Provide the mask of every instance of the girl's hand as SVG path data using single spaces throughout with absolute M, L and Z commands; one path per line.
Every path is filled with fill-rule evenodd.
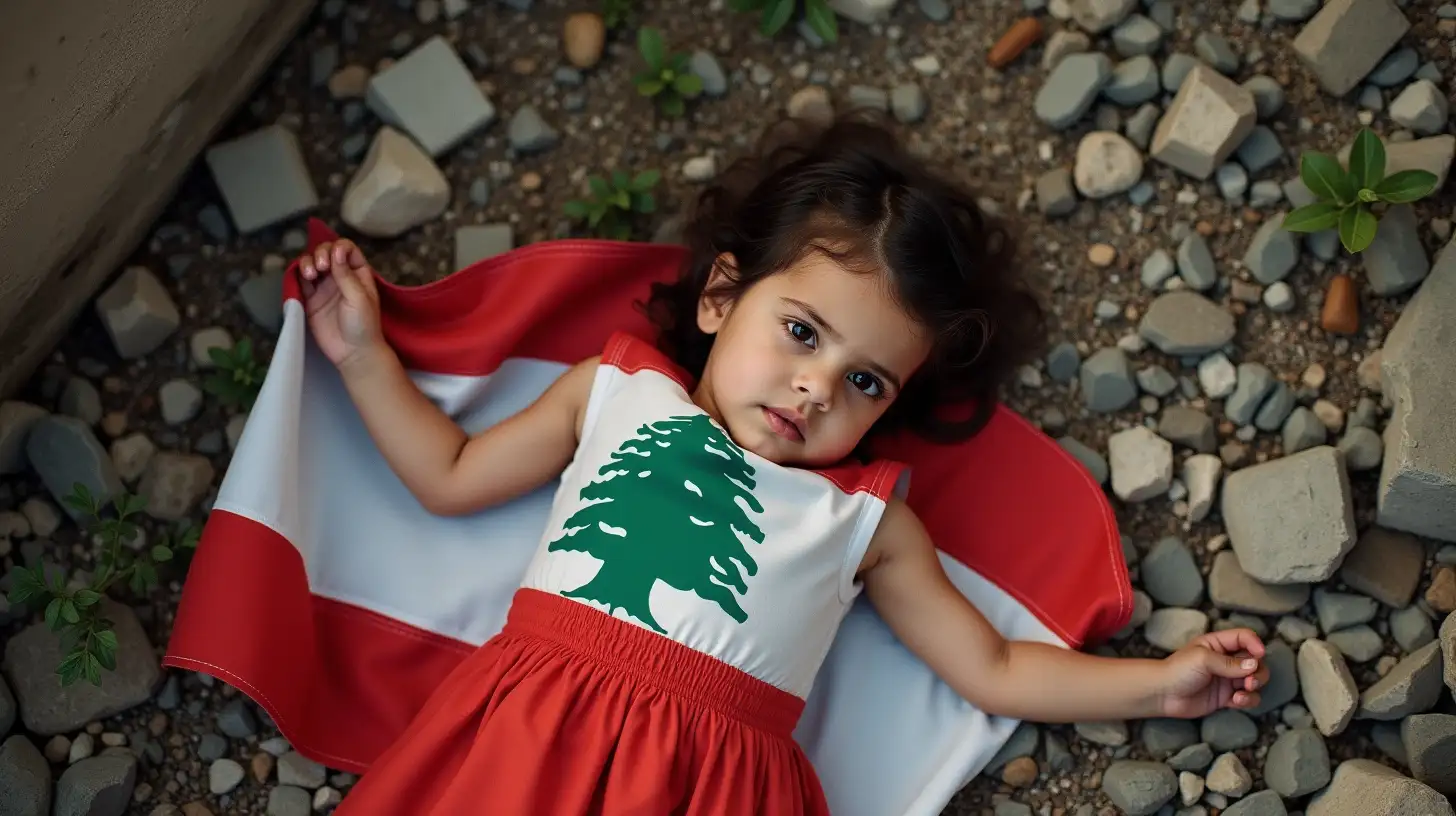
M 311 331 L 324 354 L 339 368 L 353 360 L 363 359 L 384 345 L 380 319 L 380 308 L 373 270 L 357 245 L 346 239 L 321 243 L 312 253 L 305 253 L 299 258 L 305 309 Z
M 1265 653 L 1264 646 L 1252 630 L 1243 628 L 1211 632 L 1197 638 L 1165 659 L 1166 679 L 1160 705 L 1165 717 L 1198 718 L 1225 707 L 1247 709 L 1258 705 L 1260 698 L 1258 691 L 1268 683 L 1269 670 L 1262 660 Z

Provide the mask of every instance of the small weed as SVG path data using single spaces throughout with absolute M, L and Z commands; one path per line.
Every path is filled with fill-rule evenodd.
M 636 0 L 601 0 L 601 13 L 605 26 L 609 29 L 617 29 L 627 26 L 635 12 Z
M 589 229 L 598 237 L 616 240 L 629 240 L 632 230 L 633 215 L 653 213 L 656 209 L 656 200 L 651 190 L 659 182 L 660 174 L 657 170 L 644 170 L 632 178 L 623 170 L 615 170 L 606 178 L 596 174 L 589 178 L 590 196 L 584 200 L 571 200 L 564 205 L 564 213 L 570 218 L 586 222 Z
M 227 405 L 240 407 L 245 410 L 250 409 L 257 397 L 266 374 L 266 366 L 254 360 L 251 340 L 244 336 L 231 349 L 209 348 L 209 357 L 218 368 L 209 375 L 204 383 L 204 389 L 218 398 Z
M 660 32 L 652 28 L 643 28 L 638 30 L 638 48 L 648 67 L 634 78 L 634 83 L 640 95 L 656 99 L 658 108 L 664 115 L 675 118 L 680 117 L 685 113 L 685 100 L 694 98 L 701 94 L 703 87 L 701 78 L 689 69 L 689 58 L 686 53 L 667 53 Z
M 766 36 L 773 37 L 792 19 L 799 4 L 799 0 L 730 0 L 731 9 L 738 12 L 760 11 L 760 31 Z M 838 39 L 838 28 L 837 17 L 828 4 L 828 0 L 803 0 L 803 16 L 812 30 L 827 43 L 836 43 Z
M 1348 171 L 1344 170 L 1335 156 L 1314 151 L 1305 152 L 1301 157 L 1300 178 L 1318 200 L 1314 203 L 1296 209 L 1286 215 L 1282 223 L 1283 228 L 1295 232 L 1317 232 L 1336 227 L 1343 247 L 1350 253 L 1358 253 L 1368 248 L 1376 234 L 1378 223 L 1375 208 L 1393 204 L 1407 204 L 1427 196 L 1435 189 L 1437 176 L 1425 170 L 1405 170 L 1385 176 L 1386 154 L 1382 142 L 1369 128 L 1362 128 L 1352 146 L 1348 161 Z
M 59 574 L 49 581 L 40 563 L 31 568 L 18 566 L 11 569 L 11 589 L 7 599 L 13 604 L 44 610 L 45 624 L 59 635 L 66 653 L 56 670 L 64 687 L 83 679 L 100 686 L 101 670 L 114 671 L 118 644 L 112 621 L 101 616 L 101 602 L 108 589 L 119 582 L 140 597 L 153 589 L 158 581 L 156 564 L 171 561 L 178 552 L 195 550 L 200 532 L 190 525 L 168 532 L 144 552 L 133 552 L 129 544 L 138 534 L 138 526 L 128 519 L 145 508 L 145 501 L 136 495 L 123 493 L 114 499 L 115 518 L 101 518 L 105 509 L 79 481 L 64 500 L 67 505 L 90 519 L 85 533 L 100 539 L 101 548 L 97 569 L 86 586 L 71 589 Z

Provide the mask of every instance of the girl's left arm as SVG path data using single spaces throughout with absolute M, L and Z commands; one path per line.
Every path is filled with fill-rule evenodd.
M 930 538 L 915 514 L 899 499 L 891 499 L 860 571 L 868 598 L 898 638 L 965 699 L 989 714 L 1041 722 L 1067 722 L 1158 717 L 1199 717 L 1222 707 L 1247 708 L 1258 705 L 1259 691 L 1269 678 L 1262 644 L 1251 630 L 1228 630 L 1205 635 L 1164 659 L 1107 658 L 1042 643 L 1006 640 L 958 590 L 943 571 Z

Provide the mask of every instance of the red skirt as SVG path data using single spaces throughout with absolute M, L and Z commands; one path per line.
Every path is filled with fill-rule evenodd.
M 581 603 L 539 590 L 518 590 L 503 630 L 464 660 L 435 691 L 399 739 L 372 764 L 335 812 L 339 816 L 459 816 L 470 814 L 513 816 L 654 816 L 660 813 L 687 816 L 828 816 L 829 810 L 813 767 L 791 735 L 804 701 L 714 658 Z

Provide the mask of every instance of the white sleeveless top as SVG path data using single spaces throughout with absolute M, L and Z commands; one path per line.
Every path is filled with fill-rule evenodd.
M 541 543 L 521 586 L 565 596 L 651 630 L 721 660 L 791 694 L 806 698 L 843 618 L 862 588 L 854 576 L 891 494 L 907 472 L 900 463 L 885 461 L 816 471 L 777 465 L 737 446 L 688 394 L 688 377 L 659 351 L 638 338 L 619 332 L 608 341 L 591 390 L 580 445 L 562 478 Z

